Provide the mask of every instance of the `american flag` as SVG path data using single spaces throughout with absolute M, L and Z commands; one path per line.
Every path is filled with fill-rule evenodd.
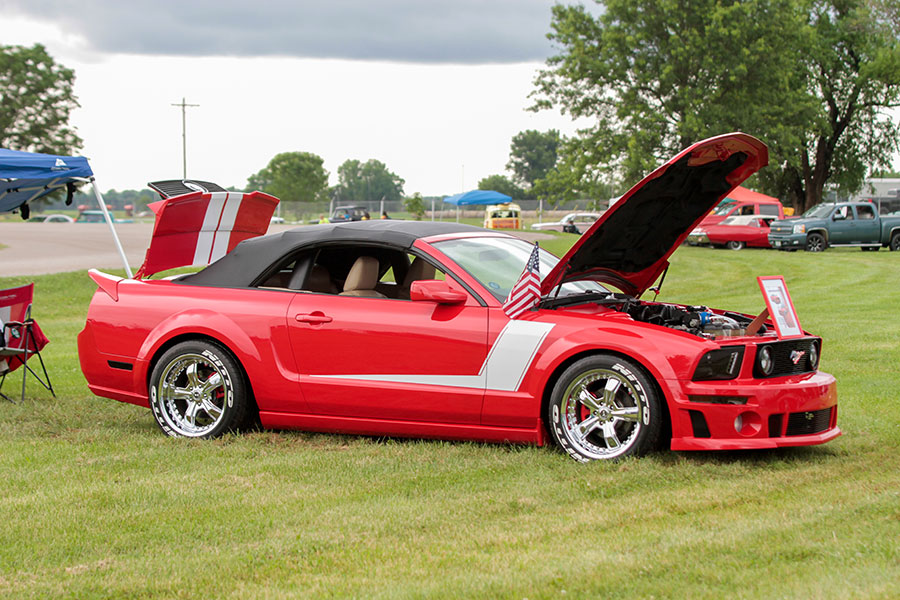
M 504 311 L 510 319 L 515 319 L 535 305 L 540 298 L 539 253 L 538 243 L 536 242 L 523 272 L 519 279 L 513 287 L 506 302 L 502 305 Z

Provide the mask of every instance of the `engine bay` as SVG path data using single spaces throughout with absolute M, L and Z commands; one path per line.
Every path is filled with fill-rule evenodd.
M 624 301 L 618 309 L 626 313 L 636 321 L 659 325 L 693 334 L 702 337 L 719 337 L 742 336 L 747 334 L 747 328 L 753 320 L 744 315 L 730 312 L 719 314 L 704 306 L 683 306 L 659 303 L 647 303 L 633 298 Z M 765 326 L 761 326 L 759 333 L 765 333 Z

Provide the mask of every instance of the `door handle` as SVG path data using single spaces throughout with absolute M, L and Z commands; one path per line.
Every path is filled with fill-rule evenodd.
M 295 321 L 302 322 L 313 324 L 320 324 L 332 322 L 333 318 L 318 311 L 311 313 L 303 313 L 295 315 Z

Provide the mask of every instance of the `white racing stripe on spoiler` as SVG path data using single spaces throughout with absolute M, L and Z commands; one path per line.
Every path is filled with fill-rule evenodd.
M 227 252 L 232 230 L 234 226 L 241 203 L 243 194 L 235 193 L 227 193 L 226 200 L 222 213 L 218 229 L 215 235 L 215 240 L 208 260 L 209 264 L 224 256 Z
M 445 375 L 403 374 L 393 375 L 383 374 L 347 375 L 314 375 L 310 376 L 319 379 L 348 379 L 372 381 L 483 389 L 495 391 L 517 391 L 541 344 L 552 329 L 555 324 L 529 321 L 510 320 L 500 333 L 488 354 L 477 375 Z
M 239 209 L 243 194 L 223 192 L 215 192 L 210 194 L 210 198 L 199 234 L 192 265 L 197 266 L 207 265 L 226 254 L 231 232 Z

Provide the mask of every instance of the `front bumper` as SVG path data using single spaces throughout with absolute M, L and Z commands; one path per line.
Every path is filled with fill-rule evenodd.
M 842 434 L 837 425 L 837 395 L 835 378 L 829 374 L 818 372 L 800 376 L 788 376 L 762 380 L 737 380 L 733 382 L 679 382 L 682 393 L 673 401 L 671 450 L 725 450 L 758 449 L 823 444 Z
M 773 248 L 801 248 L 805 247 L 806 241 L 806 234 L 770 235 L 768 237 L 769 244 Z
M 688 244 L 693 246 L 702 245 L 709 245 L 710 243 L 708 236 L 704 233 L 691 233 L 686 240 Z

